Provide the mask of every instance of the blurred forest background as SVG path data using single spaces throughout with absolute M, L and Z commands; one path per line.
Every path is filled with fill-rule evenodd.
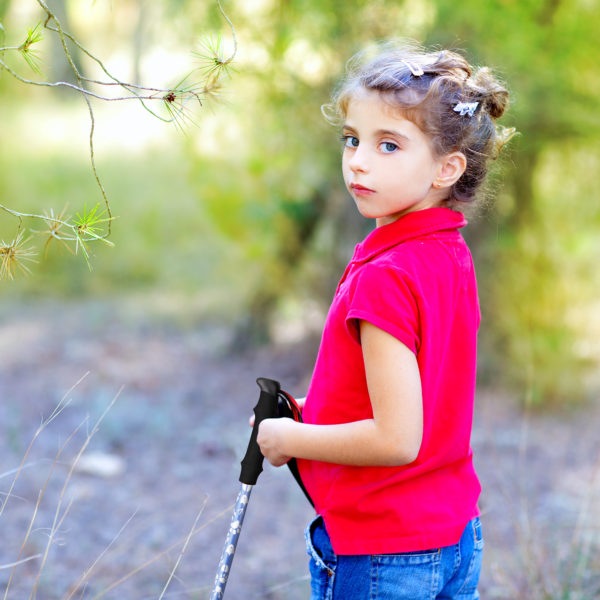
M 152 117 L 137 102 L 95 102 L 95 161 L 115 218 L 110 239 L 115 248 L 97 244 L 91 247 L 93 271 L 55 242 L 29 266 L 33 274 L 1 282 L 3 299 L 144 295 L 186 314 L 230 321 L 238 328 L 237 342 L 245 347 L 270 338 L 281 321 L 305 324 L 321 316 L 341 267 L 355 243 L 366 230 L 342 190 L 336 133 L 319 115 L 349 56 L 372 41 L 405 36 L 430 44 L 464 49 L 474 63 L 490 65 L 505 79 L 514 96 L 505 124 L 520 131 L 496 169 L 488 203 L 472 218 L 467 234 L 476 256 L 484 309 L 481 381 L 514 386 L 526 404 L 577 402 L 593 394 L 600 357 L 600 272 L 595 265 L 600 254 L 600 211 L 592 175 L 598 172 L 600 69 L 596 56 L 600 12 L 597 0 L 494 1 L 294 1 L 252 0 L 224 3 L 239 45 L 233 67 L 217 98 L 185 109 L 193 123 L 183 120 L 184 134 Z M 1 78 L 0 204 L 21 212 L 60 215 L 103 203 L 90 168 L 88 108 L 74 90 L 33 87 L 17 81 L 4 71 Z M 216 2 L 124 0 L 119 2 L 54 0 L 49 3 L 65 28 L 122 80 L 152 86 L 168 86 L 194 67 L 194 51 L 208 35 L 231 51 L 233 38 Z M 4 47 L 19 45 L 27 30 L 46 17 L 37 2 L 1 0 L 0 9 Z M 38 45 L 40 74 L 32 73 L 22 59 L 2 54 L 23 77 L 60 81 L 73 75 L 49 31 Z M 6 243 L 18 233 L 19 219 L 4 211 L 0 218 L 1 237 Z M 94 65 L 74 47 L 73 56 L 84 73 Z
M 600 597 L 599 487 L 600 295 L 600 210 L 594 178 L 600 170 L 599 0 L 222 0 L 42 0 L 0 0 L 0 437 L 0 510 L 4 543 L 0 555 L 0 589 L 7 597 L 71 598 L 116 592 L 115 598 L 159 597 L 161 585 L 179 565 L 173 550 L 190 530 L 190 554 L 171 583 L 176 597 L 206 597 L 237 488 L 237 464 L 248 439 L 247 420 L 255 376 L 280 376 L 291 393 L 304 394 L 320 326 L 342 268 L 370 225 L 361 221 L 342 185 L 338 134 L 320 114 L 351 55 L 374 41 L 405 36 L 430 45 L 463 49 L 474 64 L 490 65 L 512 90 L 512 105 L 502 123 L 519 131 L 495 167 L 487 198 L 471 216 L 465 234 L 474 252 L 482 299 L 479 409 L 474 438 L 489 545 L 481 597 L 508 600 L 589 600 Z M 300 541 L 309 507 L 281 470 L 266 470 L 236 560 L 230 598 L 306 599 L 305 556 Z M 112 462 L 83 466 L 87 446 Z M 54 31 L 57 21 L 82 47 L 64 36 L 71 65 Z M 108 81 L 110 75 L 127 86 L 103 86 L 83 79 Z M 83 97 L 73 86 L 112 98 Z M 67 220 L 86 234 L 72 238 Z M 199 502 L 203 519 L 199 527 L 193 516 Z M 146 95 L 145 107 L 131 95 Z M 285 518 L 272 518 L 276 506 Z

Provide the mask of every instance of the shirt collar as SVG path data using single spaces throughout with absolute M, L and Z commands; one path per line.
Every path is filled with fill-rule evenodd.
M 444 207 L 437 207 L 412 212 L 403 216 L 392 223 L 376 228 L 360 243 L 356 246 L 352 262 L 358 261 L 363 262 L 388 249 L 399 244 L 415 238 L 445 230 L 455 230 L 464 226 L 468 223 L 462 213 Z

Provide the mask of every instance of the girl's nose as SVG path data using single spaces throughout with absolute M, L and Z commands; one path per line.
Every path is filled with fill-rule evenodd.
M 361 149 L 361 146 L 358 146 L 351 156 L 349 160 L 348 165 L 352 172 L 357 173 L 362 172 L 366 172 L 368 169 L 367 159 L 365 151 Z

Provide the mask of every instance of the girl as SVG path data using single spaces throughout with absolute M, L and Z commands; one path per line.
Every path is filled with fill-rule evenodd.
M 361 57 L 352 60 L 348 74 L 329 108 L 342 123 L 344 181 L 361 215 L 375 221 L 375 229 L 359 244 L 339 283 L 326 321 L 314 371 L 303 409 L 303 424 L 286 418 L 262 421 L 257 438 L 263 454 L 276 467 L 296 456 L 304 484 L 313 499 L 318 516 L 307 529 L 313 600 L 385 600 L 476 599 L 483 544 L 477 503 L 481 488 L 474 469 L 470 444 L 476 373 L 476 341 L 480 315 L 472 257 L 459 231 L 466 223 L 460 207 L 473 201 L 485 178 L 488 164 L 509 136 L 494 125 L 507 106 L 509 94 L 485 67 L 475 71 L 461 55 L 449 51 L 427 52 L 415 46 L 385 46 L 365 65 Z

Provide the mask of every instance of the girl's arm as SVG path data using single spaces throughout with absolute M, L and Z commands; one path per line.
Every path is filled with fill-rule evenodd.
M 268 419 L 262 422 L 259 429 L 258 442 L 265 457 L 277 467 L 293 457 L 357 466 L 394 466 L 407 464 L 415 460 L 419 451 L 422 437 L 423 423 L 421 385 L 417 361 L 414 353 L 398 340 L 389 334 L 367 322 L 360 321 L 360 330 L 368 389 L 374 418 L 340 425 L 315 425 L 298 423 L 290 419 Z

